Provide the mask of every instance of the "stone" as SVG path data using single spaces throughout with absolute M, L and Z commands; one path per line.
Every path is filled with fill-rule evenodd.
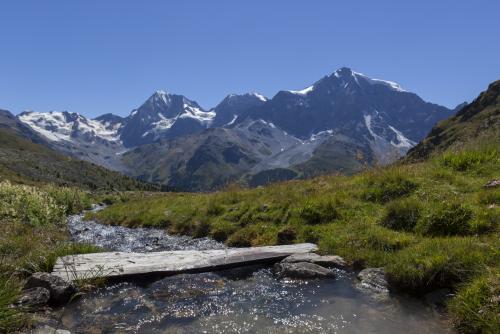
M 331 269 L 325 268 L 316 264 L 307 262 L 297 262 L 293 263 L 282 262 L 275 264 L 274 269 L 275 273 L 280 277 L 285 277 L 306 279 L 323 278 L 331 278 L 335 277 L 335 272 Z
M 15 301 L 14 306 L 31 310 L 38 310 L 42 308 L 47 305 L 50 299 L 50 292 L 48 289 L 41 287 L 36 287 L 24 290 L 23 290 L 20 297 Z
M 499 187 L 500 185 L 500 179 L 495 179 L 490 181 L 485 185 L 483 186 L 486 188 L 490 188 Z
M 302 254 L 294 254 L 289 256 L 282 260 L 283 263 L 289 263 L 306 262 L 316 264 L 324 267 L 328 267 L 345 268 L 347 265 L 346 261 L 341 257 L 336 255 L 329 255 L 323 256 L 313 253 L 306 253 Z
M 432 306 L 435 311 L 440 312 L 444 312 L 446 308 L 447 301 L 453 296 L 452 291 L 451 289 L 444 288 L 442 289 L 434 290 L 434 291 L 427 293 L 424 297 L 427 303 Z
M 363 291 L 371 294 L 375 297 L 379 299 L 383 299 L 388 298 L 389 294 L 388 285 L 385 275 L 385 272 L 383 268 L 367 268 L 362 270 L 358 273 L 357 277 L 359 281 L 357 285 L 358 288 Z
M 44 326 L 36 328 L 30 333 L 35 334 L 71 334 L 71 332 L 67 330 L 59 329 L 54 328 L 47 325 L 44 325 Z
M 74 284 L 65 280 L 60 277 L 46 273 L 42 272 L 38 272 L 33 274 L 28 280 L 24 288 L 27 289 L 35 288 L 39 287 L 47 289 L 50 293 L 50 303 L 59 305 L 67 303 L 76 291 Z

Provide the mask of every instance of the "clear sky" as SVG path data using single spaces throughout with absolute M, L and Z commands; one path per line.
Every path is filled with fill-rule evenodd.
M 270 97 L 280 90 L 303 88 L 340 67 L 347 66 L 372 77 L 395 81 L 429 101 L 452 107 L 465 100 L 471 100 L 491 82 L 500 78 L 500 1 L 496 0 L 343 1 L 243 0 L 198 1 L 66 0 L 17 0 L 0 2 L 0 107 L 18 113 L 26 109 L 41 111 L 69 110 L 93 117 L 106 112 L 126 115 L 158 89 L 185 95 L 207 108 L 214 107 L 226 94 L 256 91 Z

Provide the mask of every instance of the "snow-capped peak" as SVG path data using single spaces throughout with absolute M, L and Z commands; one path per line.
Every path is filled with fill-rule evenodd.
M 356 72 L 351 69 L 346 67 L 342 67 L 333 73 L 333 77 L 347 81 L 353 79 L 359 86 L 359 81 L 360 79 L 369 84 L 374 85 L 383 85 L 390 88 L 395 91 L 402 92 L 407 92 L 400 85 L 394 82 L 385 80 L 371 78 L 362 73 Z
M 88 119 L 80 114 L 74 113 L 54 111 L 48 112 L 24 112 L 18 116 L 19 120 L 32 128 L 32 129 L 51 141 L 71 141 L 80 134 L 87 136 L 97 137 L 109 141 L 119 141 L 118 131 L 122 123 L 109 124 L 111 123 L 102 120 L 92 119 Z

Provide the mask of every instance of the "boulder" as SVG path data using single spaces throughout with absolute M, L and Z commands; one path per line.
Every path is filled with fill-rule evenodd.
M 36 328 L 30 333 L 35 334 L 71 334 L 71 332 L 67 330 L 59 329 L 54 328 L 47 325 L 44 325 L 44 326 Z
M 386 299 L 389 295 L 388 284 L 385 276 L 385 272 L 383 268 L 367 268 L 360 271 L 357 277 L 359 281 L 357 285 L 358 288 L 363 291 L 371 294 L 375 297 L 381 299 Z
M 483 186 L 486 188 L 490 188 L 499 187 L 500 185 L 500 179 L 494 179 L 488 182 L 488 183 Z
M 285 277 L 306 279 L 321 278 L 331 278 L 335 277 L 335 273 L 332 269 L 325 268 L 316 264 L 307 262 L 297 262 L 293 263 L 282 262 L 275 264 L 274 269 L 275 273 L 280 277 Z
M 321 266 L 328 267 L 345 268 L 347 265 L 346 261 L 340 256 L 333 255 L 329 255 L 323 256 L 313 253 L 306 253 L 302 254 L 294 254 L 289 256 L 282 260 L 282 263 L 291 263 L 306 262 L 316 264 Z
M 50 293 L 48 289 L 41 287 L 37 287 L 23 290 L 20 297 L 15 301 L 14 305 L 17 307 L 23 308 L 31 310 L 38 310 L 46 306 L 50 299 Z
M 34 273 L 28 280 L 24 288 L 24 289 L 28 289 L 35 288 L 39 287 L 47 289 L 50 293 L 50 303 L 58 305 L 64 304 L 68 302 L 72 296 L 76 291 L 75 286 L 71 283 L 66 281 L 60 277 L 42 272 Z

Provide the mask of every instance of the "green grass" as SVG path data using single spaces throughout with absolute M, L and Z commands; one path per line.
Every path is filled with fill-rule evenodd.
M 447 154 L 445 158 L 437 157 L 425 162 L 381 168 L 352 176 L 324 176 L 309 180 L 284 182 L 254 189 L 234 188 L 209 194 L 191 193 L 137 194 L 127 200 L 116 202 L 103 211 L 89 214 L 89 218 L 95 218 L 104 223 L 131 226 L 162 227 L 172 233 L 212 237 L 231 246 L 251 246 L 303 242 L 316 242 L 321 253 L 341 255 L 356 266 L 385 266 L 393 285 L 419 294 L 440 287 L 463 289 L 485 272 L 499 267 L 498 250 L 500 209 L 498 205 L 498 189 L 486 189 L 482 186 L 492 179 L 500 177 L 500 162 L 492 157 L 491 149 L 478 150 Z M 468 168 L 454 167 L 466 164 Z
M 453 316 L 453 320 L 456 326 L 461 332 L 468 333 L 488 333 L 490 334 L 497 333 L 500 326 L 500 302 L 499 298 L 500 294 L 500 272 L 494 271 L 483 274 L 469 284 L 467 284 L 460 288 L 456 296 L 449 304 L 449 308 Z
M 66 227 L 66 215 L 78 212 L 89 207 L 90 203 L 90 194 L 86 192 L 72 188 L 56 187 L 51 186 L 35 187 L 12 184 L 8 182 L 0 182 L 0 332 L 12 332 L 27 324 L 28 316 L 21 311 L 10 308 L 9 305 L 17 298 L 24 279 L 22 272 L 51 271 L 58 256 L 99 251 L 96 247 L 83 244 L 69 243 Z
M 417 223 L 421 217 L 421 208 L 418 202 L 411 200 L 405 199 L 391 202 L 387 204 L 384 210 L 384 214 L 380 222 L 382 226 L 395 230 L 400 231 L 405 231 L 409 232 L 413 231 Z

